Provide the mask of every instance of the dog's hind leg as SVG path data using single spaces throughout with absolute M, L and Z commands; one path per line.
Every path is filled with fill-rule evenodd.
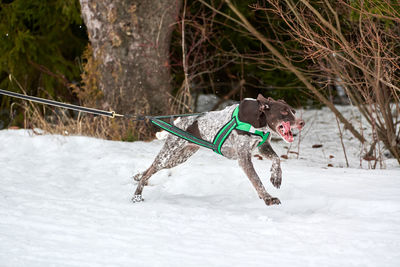
M 280 204 L 280 200 L 277 198 L 272 197 L 270 194 L 268 194 L 259 177 L 257 174 L 251 161 L 251 153 L 247 151 L 241 153 L 239 153 L 239 157 L 238 159 L 239 165 L 244 171 L 256 190 L 260 198 L 263 199 L 266 204 L 267 205 Z
M 143 201 L 141 194 L 142 191 L 144 186 L 147 185 L 147 182 L 153 174 L 154 174 L 158 171 L 156 168 L 156 161 L 154 161 L 152 165 L 145 171 L 142 173 L 137 174 L 134 178 L 135 180 L 138 179 L 138 184 L 135 193 L 134 197 L 132 199 L 133 202 L 138 202 Z
M 135 181 L 139 181 L 143 179 L 147 180 L 154 174 L 160 170 L 164 169 L 166 164 L 170 161 L 170 159 L 174 154 L 185 146 L 185 141 L 178 138 L 174 136 L 169 136 L 163 146 L 159 153 L 158 153 L 151 166 L 145 171 L 141 173 L 136 174 L 133 178 Z
M 141 196 L 144 187 L 147 183 L 151 176 L 160 170 L 167 168 L 171 168 L 176 166 L 184 162 L 198 150 L 199 146 L 191 144 L 184 140 L 173 138 L 176 140 L 167 140 L 163 147 L 159 153 L 150 167 L 144 172 L 139 176 L 141 176 L 135 192 L 135 196 L 132 200 L 135 202 L 143 200 Z

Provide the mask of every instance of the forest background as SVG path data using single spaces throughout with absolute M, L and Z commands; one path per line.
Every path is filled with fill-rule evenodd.
M 335 115 L 343 131 L 348 131 L 366 147 L 365 156 L 378 160 L 382 155 L 379 144 L 400 162 L 399 98 L 400 86 L 400 6 L 398 1 L 383 0 L 379 1 L 346 1 L 266 0 L 262 1 L 150 0 L 127 1 L 49 0 L 37 1 L 1 0 L 0 11 L 0 88 L 64 102 L 127 113 L 154 115 L 195 111 L 196 103 L 201 94 L 213 94 L 220 98 L 212 109 L 218 109 L 224 101 L 255 97 L 258 93 L 278 99 L 282 98 L 292 106 L 305 108 L 327 106 Z M 116 140 L 134 141 L 151 139 L 155 130 L 149 123 L 103 118 L 29 103 L 0 96 L 0 128 L 20 127 L 29 128 L 40 128 L 50 133 L 81 134 Z M 336 109 L 334 104 L 352 104 L 373 131 L 371 137 L 366 138 L 362 125 L 353 123 Z

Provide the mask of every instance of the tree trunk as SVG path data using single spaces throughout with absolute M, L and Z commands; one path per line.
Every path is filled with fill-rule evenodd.
M 168 113 L 170 101 L 170 83 L 169 50 L 172 30 L 181 6 L 181 0 L 80 0 L 82 15 L 87 27 L 90 41 L 93 49 L 93 56 L 98 65 L 99 87 L 104 94 L 105 108 L 110 108 L 119 113 L 153 114 Z

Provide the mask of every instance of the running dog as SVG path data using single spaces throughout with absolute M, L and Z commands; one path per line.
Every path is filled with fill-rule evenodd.
M 295 110 L 283 100 L 275 100 L 269 97 L 265 98 L 260 93 L 256 99 L 245 99 L 238 104 L 230 106 L 220 111 L 212 111 L 196 117 L 186 117 L 178 119 L 173 124 L 181 129 L 185 130 L 193 136 L 206 140 L 212 140 L 220 131 L 223 126 L 232 119 L 232 114 L 239 105 L 238 120 L 252 126 L 254 130 L 274 133 L 279 136 L 285 141 L 289 143 L 294 141 L 292 130 L 294 128 L 301 130 L 304 126 L 305 122 L 301 119 L 295 116 Z M 280 204 L 280 200 L 272 196 L 267 192 L 262 183 L 254 168 L 251 160 L 253 151 L 258 147 L 259 153 L 272 161 L 270 182 L 277 188 L 281 187 L 282 175 L 279 156 L 275 153 L 270 144 L 271 135 L 269 135 L 267 140 L 260 145 L 261 137 L 245 131 L 234 129 L 224 141 L 221 150 L 223 156 L 229 159 L 238 160 L 239 165 L 243 170 L 253 185 L 259 196 L 267 205 Z M 132 201 L 137 202 L 143 201 L 142 194 L 143 189 L 152 175 L 161 170 L 167 168 L 172 168 L 184 162 L 198 150 L 199 146 L 176 136 L 169 134 L 167 139 L 163 147 L 156 157 L 154 161 L 148 169 L 142 173 L 137 174 L 134 178 L 138 183 L 135 193 Z

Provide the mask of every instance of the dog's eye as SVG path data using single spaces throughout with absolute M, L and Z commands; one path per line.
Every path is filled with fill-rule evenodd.
M 295 113 L 297 112 L 293 109 L 291 110 L 294 115 Z
M 281 114 L 286 116 L 287 114 L 288 116 L 288 111 L 284 110 L 281 110 L 280 112 Z

